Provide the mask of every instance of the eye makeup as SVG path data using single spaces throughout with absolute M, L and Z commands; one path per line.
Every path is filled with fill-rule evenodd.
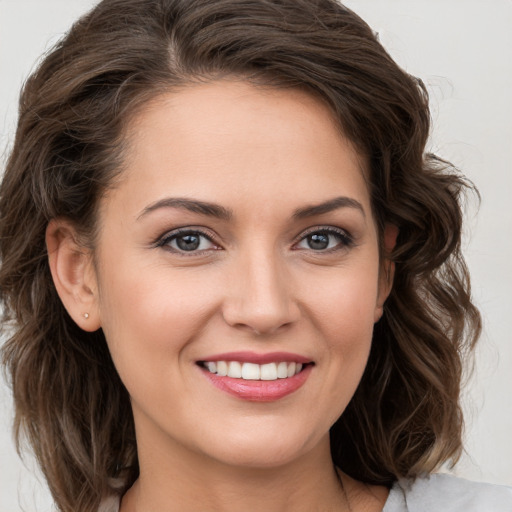
M 331 226 L 315 226 L 301 233 L 299 242 L 295 244 L 296 250 L 311 250 L 315 252 L 323 253 L 327 252 L 330 253 L 341 249 L 345 250 L 355 245 L 354 239 L 346 230 Z M 307 243 L 307 247 L 296 247 L 303 242 Z M 338 242 L 330 245 L 334 238 Z
M 210 230 L 202 227 L 186 226 L 167 232 L 156 240 L 152 245 L 178 255 L 187 257 L 203 255 L 208 252 L 223 250 L 222 246 L 215 241 L 218 237 Z M 332 226 L 312 226 L 300 234 L 292 245 L 292 251 L 311 251 L 319 255 L 334 253 L 341 250 L 346 250 L 356 245 L 353 237 L 347 230 Z

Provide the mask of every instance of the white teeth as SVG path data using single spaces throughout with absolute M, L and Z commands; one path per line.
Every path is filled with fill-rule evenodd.
M 261 365 L 260 370 L 260 376 L 261 380 L 276 380 L 277 378 L 277 367 L 276 363 L 271 363 L 267 364 Z
M 219 376 L 227 376 L 233 378 L 240 378 L 246 380 L 263 380 L 270 381 L 292 377 L 300 372 L 304 364 L 292 362 L 282 362 L 276 363 L 274 362 L 261 365 L 253 363 L 233 361 L 225 362 L 227 361 L 209 361 L 204 363 L 204 367 L 211 373 L 217 374 Z
M 246 380 L 259 380 L 260 378 L 260 366 L 257 364 L 249 363 L 245 362 L 242 366 L 242 378 Z
M 228 367 L 226 362 L 224 361 L 218 361 L 217 364 L 217 375 L 222 376 L 227 376 L 228 372 Z
M 287 378 L 288 376 L 288 364 L 285 362 L 280 362 L 277 366 L 277 377 L 280 378 Z
M 236 361 L 233 361 L 228 364 L 228 369 L 227 376 L 234 378 L 242 378 L 242 364 Z

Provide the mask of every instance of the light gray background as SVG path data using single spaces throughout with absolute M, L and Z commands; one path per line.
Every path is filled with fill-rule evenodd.
M 477 216 L 475 203 L 469 206 L 465 246 L 473 281 L 474 296 L 483 313 L 485 325 L 477 356 L 477 368 L 465 395 L 467 425 L 466 436 L 467 453 L 453 472 L 472 479 L 512 485 L 512 320 L 512 60 L 512 0 L 346 0 L 346 4 L 362 16 L 380 35 L 381 40 L 392 55 L 407 71 L 423 78 L 431 93 L 434 130 L 430 148 L 455 163 L 477 184 L 483 199 Z M 78 16 L 94 4 L 95 0 L 0 0 L 0 154 L 12 143 L 19 88 L 41 54 L 50 48 Z M 21 464 L 14 450 L 10 430 L 12 407 L 8 389 L 2 382 L 0 391 L 0 512 L 51 511 L 51 501 L 40 476 L 34 477 L 34 464 L 29 455 L 26 460 L 27 468 Z

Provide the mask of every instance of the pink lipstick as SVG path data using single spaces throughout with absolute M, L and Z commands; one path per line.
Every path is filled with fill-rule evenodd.
M 260 354 L 252 352 L 232 352 L 209 356 L 197 362 L 206 378 L 219 389 L 231 395 L 244 400 L 261 402 L 278 400 L 296 391 L 305 383 L 311 372 L 314 363 L 306 357 L 291 353 L 279 352 Z

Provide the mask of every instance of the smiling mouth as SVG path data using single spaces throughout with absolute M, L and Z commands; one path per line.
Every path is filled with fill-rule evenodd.
M 305 363 L 287 362 L 283 361 L 279 362 L 272 362 L 264 364 L 259 364 L 247 362 L 233 361 L 202 361 L 198 362 L 199 366 L 220 377 L 227 377 L 244 380 L 255 381 L 274 381 L 280 379 L 287 379 L 293 377 L 303 371 L 305 367 L 312 365 L 314 363 Z

